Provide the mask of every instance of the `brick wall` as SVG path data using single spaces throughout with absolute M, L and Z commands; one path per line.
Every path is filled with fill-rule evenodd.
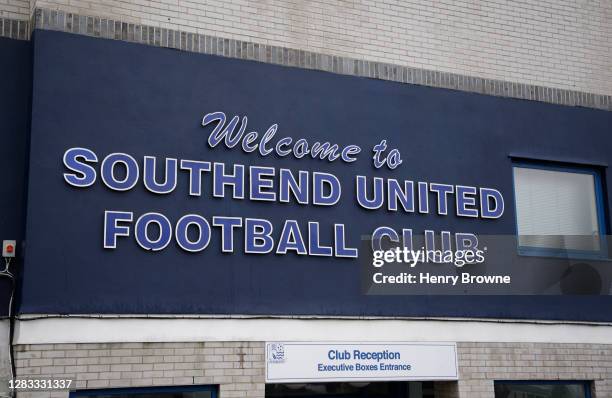
M 264 380 L 264 344 L 260 342 L 207 342 L 203 343 L 139 343 L 20 345 L 15 347 L 16 355 L 17 376 L 23 378 L 39 378 L 46 377 L 74 379 L 77 389 L 167 385 L 220 384 L 220 397 L 263 397 L 265 389 Z M 504 343 L 458 343 L 459 381 L 435 383 L 436 398 L 494 398 L 493 380 L 594 380 L 595 398 L 612 398 L 612 345 L 576 344 Z M 21 392 L 18 397 L 66 397 L 66 392 L 40 393 Z
M 52 377 L 56 379 L 73 379 L 77 389 L 148 386 L 190 385 L 195 384 L 210 385 L 220 385 L 220 394 L 222 398 L 237 397 L 264 397 L 264 344 L 257 342 L 208 342 L 204 343 L 146 343 L 24 345 L 14 347 L 18 378 L 37 378 Z M 47 397 L 51 396 L 66 397 L 66 392 L 57 392 L 53 394 L 46 392 L 23 392 L 18 395 L 24 397 Z
M 31 16 L 30 1 L 28 0 L 0 0 L 0 37 L 4 37 L 16 39 L 28 39 L 30 35 L 29 28 L 29 21 Z
M 320 0 L 307 2 L 300 0 L 211 0 L 207 1 L 157 0 L 146 1 L 124 0 L 32 0 L 35 7 L 58 9 L 84 15 L 101 16 L 124 21 L 304 50 L 321 53 L 389 63 L 458 74 L 602 94 L 612 94 L 612 0 L 529 0 L 510 2 L 503 0 L 410 0 Z
M 0 18 L 4 18 L 22 20 L 28 20 L 30 16 L 30 0 L 0 0 Z
M 375 61 L 368 61 L 295 49 L 291 48 L 208 35 L 133 23 L 93 15 L 79 14 L 62 11 L 38 8 L 33 12 L 33 29 L 56 30 L 95 37 L 119 40 L 234 58 L 251 60 L 307 69 L 315 69 L 335 73 L 464 91 L 488 95 L 507 97 L 572 106 L 582 106 L 612 111 L 612 95 L 603 95 L 563 89 L 470 76 Z
M 460 398 L 494 398 L 493 391 L 493 380 L 593 380 L 595 387 L 595 398 L 612 398 L 612 345 L 572 344 L 506 343 L 459 343 L 458 348 L 458 356 L 460 375 L 458 386 Z
M 10 325 L 8 319 L 2 319 L 0 322 L 0 395 L 5 396 L 10 392 L 8 384 L 8 381 L 11 377 L 11 369 L 9 345 L 9 337 L 8 339 Z

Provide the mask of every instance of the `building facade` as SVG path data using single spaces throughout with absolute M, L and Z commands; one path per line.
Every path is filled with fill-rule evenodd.
M 361 1 L 10 1 L 0 4 L 0 65 L 6 84 L 0 99 L 5 142 L 2 159 L 9 174 L 2 201 L 7 216 L 0 219 L 2 238 L 17 240 L 17 255 L 7 267 L 18 276 L 13 301 L 10 282 L 2 278 L 3 320 L 2 375 L 5 393 L 26 397 L 173 395 L 200 397 L 337 397 L 360 396 L 428 398 L 612 397 L 612 306 L 608 232 L 610 200 L 608 163 L 612 162 L 612 8 L 610 1 Z M 421 280 L 423 286 L 377 281 L 385 274 L 371 264 L 378 243 L 400 243 L 411 248 L 484 249 L 485 264 L 447 267 L 439 271 L 447 284 Z M 464 270 L 474 276 L 506 274 L 514 282 L 488 285 L 461 281 Z M 419 277 L 431 269 L 423 263 Z

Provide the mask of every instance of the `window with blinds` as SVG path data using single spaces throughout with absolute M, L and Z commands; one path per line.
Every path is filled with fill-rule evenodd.
M 516 206 L 517 230 L 519 247 L 568 251 L 597 252 L 602 250 L 602 241 L 600 219 L 599 175 L 594 171 L 553 168 L 520 165 L 513 168 Z

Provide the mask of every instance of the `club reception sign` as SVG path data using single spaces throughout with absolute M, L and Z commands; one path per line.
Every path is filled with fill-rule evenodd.
M 299 342 L 267 342 L 266 347 L 266 383 L 290 383 L 348 381 L 395 381 L 418 380 L 458 380 L 458 373 L 456 343 L 384 343 L 366 342 L 362 343 L 314 342 L 303 343 Z

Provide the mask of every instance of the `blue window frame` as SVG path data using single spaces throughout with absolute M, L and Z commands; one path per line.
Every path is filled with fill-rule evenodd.
M 218 398 L 218 387 L 207 385 L 191 385 L 189 386 L 152 387 L 119 388 L 101 389 L 79 390 L 69 392 L 69 398 L 126 398 Z
M 602 182 L 602 173 L 599 168 L 558 163 L 515 160 L 513 164 L 513 178 L 517 241 L 519 255 L 592 259 L 608 259 L 608 252 L 606 240 L 607 222 L 604 190 Z
M 519 381 L 512 380 L 510 381 L 494 381 L 495 398 L 592 398 L 591 389 L 591 382 L 587 381 Z

